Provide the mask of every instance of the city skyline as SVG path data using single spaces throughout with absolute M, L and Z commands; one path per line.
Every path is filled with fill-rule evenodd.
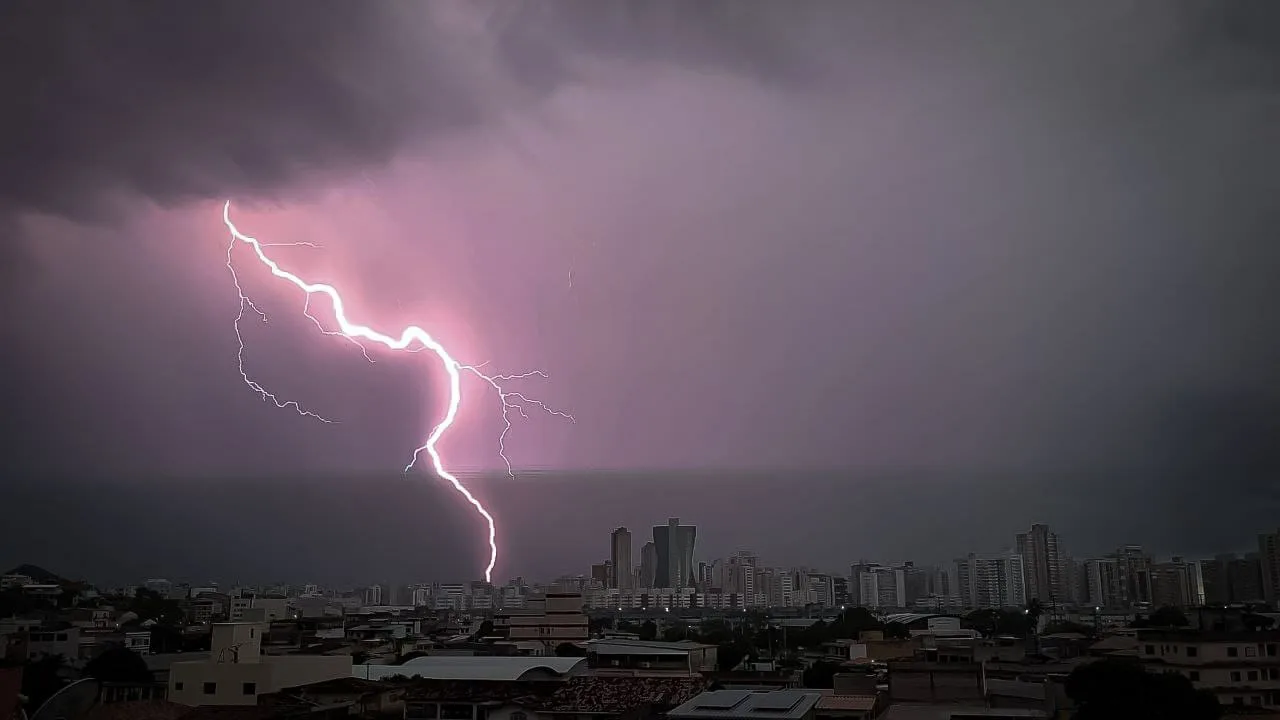
M 742 548 L 714 557 L 699 556 L 690 548 L 690 582 L 683 587 L 701 589 L 712 587 L 723 588 L 731 566 L 738 558 L 747 558 L 750 566 L 847 578 L 854 594 L 879 591 L 860 588 L 859 573 L 897 570 L 896 593 L 904 594 L 902 568 L 915 568 L 951 578 L 930 580 L 930 587 L 941 582 L 946 595 L 976 599 L 981 591 L 962 578 L 975 573 L 999 575 L 999 589 L 982 590 L 986 595 L 1025 602 L 1034 599 L 1049 605 L 1078 602 L 1081 597 L 1100 592 L 1119 562 L 1119 572 L 1132 574 L 1125 556 L 1130 553 L 1145 569 L 1145 591 L 1135 587 L 1111 591 L 1125 596 L 1153 592 L 1151 584 L 1163 565 L 1196 566 L 1191 575 L 1179 581 L 1184 585 L 1194 582 L 1204 594 L 1200 565 L 1211 565 L 1226 581 L 1231 563 L 1250 562 L 1248 573 L 1257 576 L 1246 583 L 1268 599 L 1280 598 L 1280 535 L 1280 531 L 1258 533 L 1252 546 L 1243 550 L 1217 550 L 1203 556 L 1161 555 L 1140 544 L 1122 543 L 1103 553 L 1073 555 L 1049 526 L 1034 522 L 1028 531 L 1014 533 L 1013 548 L 962 550 L 945 562 L 903 558 L 856 558 L 837 570 L 806 562 L 795 563 L 762 561 L 756 551 Z M 615 558 L 633 554 L 633 534 L 621 525 L 609 533 L 607 547 L 609 558 L 590 567 L 588 572 L 552 573 L 561 580 L 572 578 L 589 581 L 593 587 L 623 592 L 681 591 L 681 586 L 664 581 L 657 568 L 658 555 L 653 541 L 643 542 L 639 558 L 623 576 L 630 578 L 631 586 L 620 582 Z M 696 526 L 684 526 L 678 518 L 668 518 L 666 524 L 652 526 L 653 536 L 675 527 L 688 530 L 691 538 Z M 525 582 L 546 582 L 535 575 L 519 573 L 495 577 L 493 585 L 502 585 L 501 577 L 523 577 Z M 1037 584 L 1037 568 L 1043 568 L 1039 575 L 1053 579 L 1047 589 Z M 427 579 L 435 584 L 459 582 L 456 577 Z M 205 576 L 194 582 L 222 582 L 227 579 Z M 191 575 L 164 573 L 191 584 Z M 403 575 L 391 574 L 401 583 L 410 581 Z M 357 586 L 368 578 L 338 585 Z M 646 564 L 653 564 L 651 575 L 646 575 Z M 23 564 L 41 565 L 28 557 Z M 286 580 L 277 572 L 272 582 Z M 236 577 L 232 582 L 242 582 L 250 578 Z M 476 584 L 476 580 L 461 580 L 465 584 Z

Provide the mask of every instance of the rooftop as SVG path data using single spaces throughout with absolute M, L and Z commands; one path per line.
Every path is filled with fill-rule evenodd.
M 939 704 L 895 703 L 889 707 L 879 720 L 950 720 L 954 717 L 974 718 L 988 716 L 1003 718 L 1026 718 L 1030 720 L 1047 718 L 1047 713 L 1040 710 L 1016 708 L 991 708 L 983 706 Z
M 1197 642 L 1260 642 L 1273 643 L 1280 642 L 1280 630 L 1252 631 L 1243 630 L 1239 631 L 1203 631 L 1192 629 L 1143 629 L 1137 631 L 1137 640 L 1142 641 Z
M 426 656 L 413 659 L 401 665 L 353 665 L 352 677 L 369 680 L 379 680 L 394 676 L 417 677 L 440 680 L 485 680 L 506 681 L 546 679 L 557 680 L 586 670 L 587 658 L 577 657 L 470 656 Z
M 817 704 L 823 695 L 817 691 L 793 690 L 760 691 L 738 690 L 718 690 L 701 694 L 668 712 L 668 718 L 715 718 L 730 719 L 756 717 L 766 717 L 775 720 L 798 720 L 808 714 Z
M 570 680 L 556 690 L 550 698 L 539 706 L 539 710 L 544 712 L 619 713 L 646 706 L 664 709 L 678 706 L 699 695 L 709 684 L 704 678 L 676 677 L 578 677 Z
M 876 701 L 876 697 L 872 695 L 848 695 L 824 694 L 818 702 L 816 706 L 818 710 L 843 711 L 873 711 Z
M 892 623 L 898 623 L 906 625 L 938 617 L 953 617 L 935 613 L 895 613 L 884 616 L 883 622 L 887 624 Z
M 705 645 L 690 641 L 671 642 L 631 640 L 627 639 L 608 639 L 587 641 L 588 652 L 601 655 L 687 656 L 691 651 L 715 647 L 710 645 Z
M 83 716 L 83 720 L 176 720 L 193 709 L 189 706 L 183 705 L 165 700 L 146 700 L 142 701 L 133 701 L 94 706 Z

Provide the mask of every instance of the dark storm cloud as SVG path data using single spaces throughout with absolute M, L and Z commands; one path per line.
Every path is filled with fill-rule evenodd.
M 0 121 L 0 149 L 7 165 L 0 177 L 0 210 L 32 210 L 81 218 L 100 209 L 108 194 L 137 193 L 163 203 L 240 193 L 280 191 L 305 175 L 386 161 L 407 142 L 482 123 L 497 103 L 546 92 L 579 77 L 582 57 L 665 62 L 794 83 L 842 75 L 861 48 L 898 43 L 897 55 L 925 57 L 968 43 L 976 53 L 984 43 L 1032 54 L 1015 73 L 1044 71 L 1036 55 L 1068 52 L 1074 68 L 1102 77 L 1131 73 L 1130 61 L 1148 47 L 1142 24 L 1177 27 L 1174 50 L 1204 53 L 1220 69 L 1218 54 L 1225 45 L 1255 74 L 1274 76 L 1274 6 L 1263 2 L 1219 3 L 1133 3 L 1126 12 L 1095 2 L 1063 9 L 995 3 L 989 13 L 940 2 L 888 6 L 835 0 L 777 3 L 658 0 L 584 0 L 472 3 L 212 0 L 195 4 L 134 0 L 86 4 L 62 0 L 17 0 L 0 9 L 0 85 L 11 105 Z M 473 47 L 476 22 L 492 45 L 491 58 Z M 1070 97 L 1080 91 L 1065 84 L 1057 89 Z M 1131 35 L 1127 43 L 1113 43 L 1122 32 Z
M 7 165 L 0 177 L 0 207 L 82 217 L 94 210 L 105 192 L 135 192 L 164 203 L 237 191 L 265 191 L 297 179 L 301 173 L 388 159 L 409 135 L 470 124 L 480 115 L 471 93 L 450 74 L 436 38 L 416 36 L 395 27 L 393 5 L 335 0 L 223 0 L 190 4 L 139 0 L 87 4 L 58 0 L 22 0 L 6 4 L 0 15 L 0 84 L 11 104 L 0 120 L 0 149 Z
M 467 42 L 462 24 L 449 25 L 449 16 L 485 12 L 479 5 L 328 0 L 212 0 L 195 4 L 134 0 L 86 4 L 60 0 L 17 0 L 0 9 L 0 86 L 11 103 L 0 121 L 0 150 L 7 166 L 0 176 L 0 210 L 29 210 L 82 218 L 101 210 L 106 193 L 135 193 L 165 203 L 237 193 L 276 192 L 306 174 L 386 161 L 408 141 L 476 125 L 486 120 L 488 79 L 515 78 L 537 93 L 552 89 L 572 75 L 568 59 L 577 51 L 595 51 L 711 62 L 751 60 L 746 69 L 764 69 L 782 48 L 754 12 L 725 30 L 724 17 L 735 13 L 721 3 L 500 3 L 489 12 L 487 31 L 496 42 L 496 78 L 469 66 L 457 47 Z

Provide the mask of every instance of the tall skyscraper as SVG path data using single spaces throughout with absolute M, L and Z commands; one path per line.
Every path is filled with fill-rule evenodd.
M 610 587 L 626 590 L 634 589 L 634 580 L 632 556 L 632 535 L 626 527 L 620 527 L 611 532 L 611 558 L 614 577 Z
M 658 562 L 655 543 L 651 542 L 647 542 L 642 546 L 640 568 L 640 584 L 643 589 L 651 589 L 655 587 Z
M 1021 608 L 1026 603 L 1024 566 L 1022 553 L 1013 552 L 990 557 L 982 557 L 972 554 L 955 562 L 962 607 L 972 609 Z
M 677 588 L 692 587 L 696 579 L 693 559 L 696 536 L 696 526 L 681 526 L 679 518 L 669 518 L 666 526 L 654 526 L 653 531 L 653 540 L 657 556 L 657 566 L 654 588 Z
M 1280 529 L 1273 533 L 1260 534 L 1258 538 L 1262 580 L 1262 589 L 1265 601 L 1273 607 L 1280 599 Z
M 1021 556 L 1026 590 L 1026 600 L 1037 599 L 1048 607 L 1065 601 L 1067 594 L 1063 583 L 1062 568 L 1057 537 L 1046 524 L 1034 524 L 1028 532 L 1016 535 L 1016 551 Z

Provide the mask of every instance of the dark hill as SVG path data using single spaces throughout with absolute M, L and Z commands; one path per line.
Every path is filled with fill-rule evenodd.
M 20 575 L 30 577 L 34 581 L 41 584 L 63 584 L 67 582 L 65 579 L 38 566 L 27 564 L 23 564 L 5 572 L 4 575 Z

